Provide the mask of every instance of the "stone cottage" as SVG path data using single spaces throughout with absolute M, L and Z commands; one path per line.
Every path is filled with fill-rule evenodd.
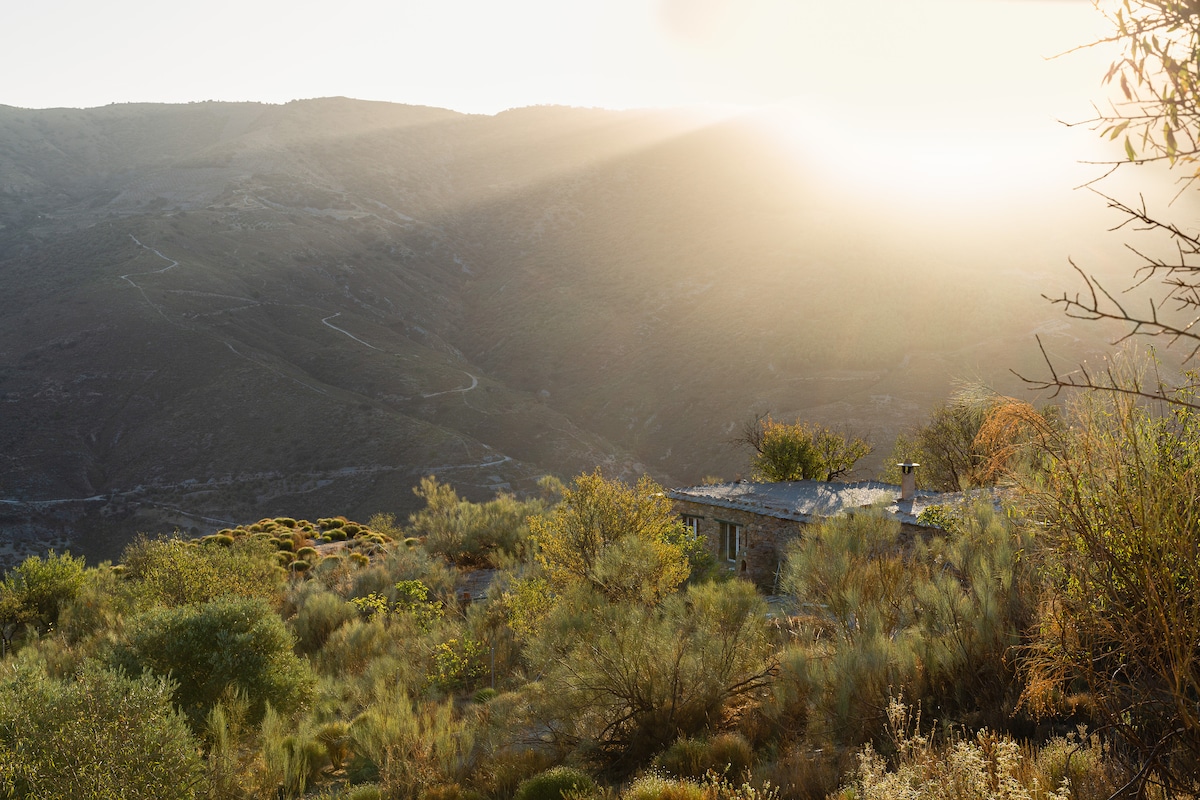
M 776 587 L 780 562 L 787 543 L 802 535 L 804 526 L 834 515 L 852 513 L 860 509 L 877 507 L 899 519 L 903 532 L 928 532 L 936 526 L 918 521 L 918 517 L 926 507 L 954 502 L 962 496 L 915 490 L 909 469 L 904 487 L 872 481 L 837 483 L 811 480 L 773 483 L 737 482 L 670 489 L 667 493 L 684 522 L 695 534 L 705 536 L 715 559 L 768 591 Z

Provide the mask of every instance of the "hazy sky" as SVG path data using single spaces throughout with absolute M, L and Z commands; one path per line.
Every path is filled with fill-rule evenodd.
M 130 101 L 251 100 L 272 102 L 331 95 L 432 105 L 488 114 L 510 107 L 547 103 L 619 108 L 704 103 L 758 104 L 798 97 L 824 97 L 839 108 L 857 107 L 865 120 L 905 104 L 984 107 L 1001 103 L 1046 109 L 1043 100 L 1070 84 L 1068 95 L 1098 85 L 1095 74 L 1079 86 L 1080 70 L 1065 66 L 1046 67 L 1042 58 L 1088 40 L 1096 30 L 1096 12 L 1083 0 L 648 0 L 211 0 L 167 4 L 158 0 L 59 0 L 51 3 L 7 3 L 1 16 L 6 34 L 0 53 L 0 103 L 22 107 L 91 106 Z

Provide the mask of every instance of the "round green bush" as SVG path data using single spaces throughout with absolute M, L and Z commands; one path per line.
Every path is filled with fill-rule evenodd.
M 359 525 L 355 523 L 347 523 L 341 526 L 343 531 L 349 536 L 354 536 L 363 531 L 363 528 Z
M 585 793 L 592 791 L 595 787 L 593 779 L 583 771 L 569 767 L 559 766 L 545 771 L 524 781 L 518 786 L 513 800 L 562 800 L 564 793 L 570 791 Z
M 297 520 L 286 517 L 278 517 L 273 520 L 276 525 L 292 529 L 297 528 Z
M 300 559 L 293 560 L 290 565 L 290 569 L 295 572 L 306 572 L 311 568 L 311 564 L 307 561 Z
M 490 701 L 498 695 L 498 691 L 489 687 L 477 691 L 473 697 L 474 702 L 477 704 L 485 704 Z
M 319 557 L 318 551 L 313 547 L 309 546 L 305 546 L 296 551 L 297 558 L 303 559 L 312 562 L 316 561 Z

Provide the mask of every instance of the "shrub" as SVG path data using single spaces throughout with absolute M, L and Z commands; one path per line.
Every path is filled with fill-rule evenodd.
M 317 561 L 320 557 L 319 552 L 313 547 L 309 546 L 305 546 L 296 551 L 296 557 L 311 562 Z
M 707 757 L 707 748 L 701 739 L 680 737 L 656 758 L 656 764 L 673 776 L 684 778 L 700 778 L 706 773 L 709 767 Z
M 416 703 L 402 686 L 380 681 L 375 685 L 367 709 L 354 720 L 350 729 L 356 752 L 370 760 L 377 769 L 381 788 L 388 797 L 416 798 L 427 786 L 456 782 L 464 777 L 471 768 L 471 754 L 474 742 L 467 724 L 456 717 L 452 703 Z
M 291 622 L 297 638 L 297 648 L 301 653 L 312 654 L 321 649 L 334 631 L 357 617 L 357 609 L 352 605 L 331 592 L 322 591 L 307 598 Z
M 563 800 L 567 793 L 582 794 L 592 791 L 595 787 L 595 783 L 589 775 L 580 770 L 564 766 L 558 766 L 545 771 L 522 782 L 518 787 L 513 800 Z
M 469 638 L 462 639 L 450 639 L 434 647 L 432 683 L 439 689 L 445 692 L 452 692 L 471 687 L 487 672 L 483 659 L 484 649 L 482 644 Z
M 743 777 L 753 764 L 753 752 L 750 744 L 745 737 L 737 733 L 726 733 L 718 735 L 707 741 L 693 738 L 680 738 L 658 756 L 655 762 L 670 774 L 682 778 L 701 778 L 710 772 L 737 778 Z
M 758 691 L 768 683 L 771 667 L 763 601 L 746 581 L 690 586 L 684 594 L 671 596 L 659 607 L 607 603 L 587 593 L 563 602 L 549 617 L 528 650 L 530 661 L 544 675 L 532 690 L 537 715 L 557 731 L 565 744 L 594 741 L 603 755 L 613 758 L 646 758 L 680 735 L 691 735 L 706 729 L 733 699 Z
M 239 690 L 245 692 L 253 716 L 261 717 L 267 703 L 282 711 L 295 710 L 306 701 L 315 683 L 307 665 L 292 652 L 294 640 L 281 620 L 263 600 L 226 597 L 197 606 L 155 609 L 132 620 L 128 641 L 115 652 L 117 662 L 135 675 L 147 669 L 159 675 L 170 675 L 177 683 L 175 699 L 197 725 L 226 691 Z
M 723 733 L 710 740 L 706 748 L 706 755 L 711 770 L 735 778 L 741 778 L 753 766 L 753 752 L 750 744 L 745 737 L 738 733 Z
M 291 562 L 290 567 L 291 571 L 298 573 L 304 573 L 311 569 L 311 564 L 307 561 L 297 558 Z
M 0 607 L 4 607 L 6 595 L 9 614 L 18 622 L 30 621 L 45 627 L 57 622 L 60 605 L 74 599 L 84 584 L 85 578 L 84 558 L 72 558 L 68 552 L 58 556 L 51 550 L 44 560 L 38 556 L 31 556 L 7 574 L 0 588 Z
M 293 529 L 297 527 L 297 522 L 295 519 L 286 517 L 278 517 L 273 520 L 275 524 L 286 528 Z
M 280 585 L 281 578 L 269 548 L 256 540 L 240 539 L 231 547 L 214 547 L 192 548 L 180 539 L 150 540 L 141 536 L 126 549 L 123 559 L 127 568 L 127 575 L 137 582 L 138 591 L 147 606 L 175 606 L 206 602 L 223 595 L 233 595 L 241 597 L 272 597 Z
M 92 662 L 72 680 L 57 682 L 26 665 L 8 670 L 0 681 L 0 796 L 49 800 L 106 800 L 117 797 L 193 798 L 203 776 L 198 744 L 192 737 L 183 718 L 171 705 L 171 684 L 167 679 L 145 675 L 135 679 L 102 669 Z
M 653 773 L 649 773 L 637 779 L 621 796 L 621 800 L 707 800 L 704 788 L 698 784 L 686 780 L 670 779 Z

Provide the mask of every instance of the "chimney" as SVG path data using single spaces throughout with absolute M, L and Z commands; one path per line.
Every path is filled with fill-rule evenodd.
M 901 467 L 902 473 L 901 491 L 900 502 L 912 501 L 915 495 L 915 468 L 919 466 L 919 463 L 909 462 L 898 463 L 897 466 Z

